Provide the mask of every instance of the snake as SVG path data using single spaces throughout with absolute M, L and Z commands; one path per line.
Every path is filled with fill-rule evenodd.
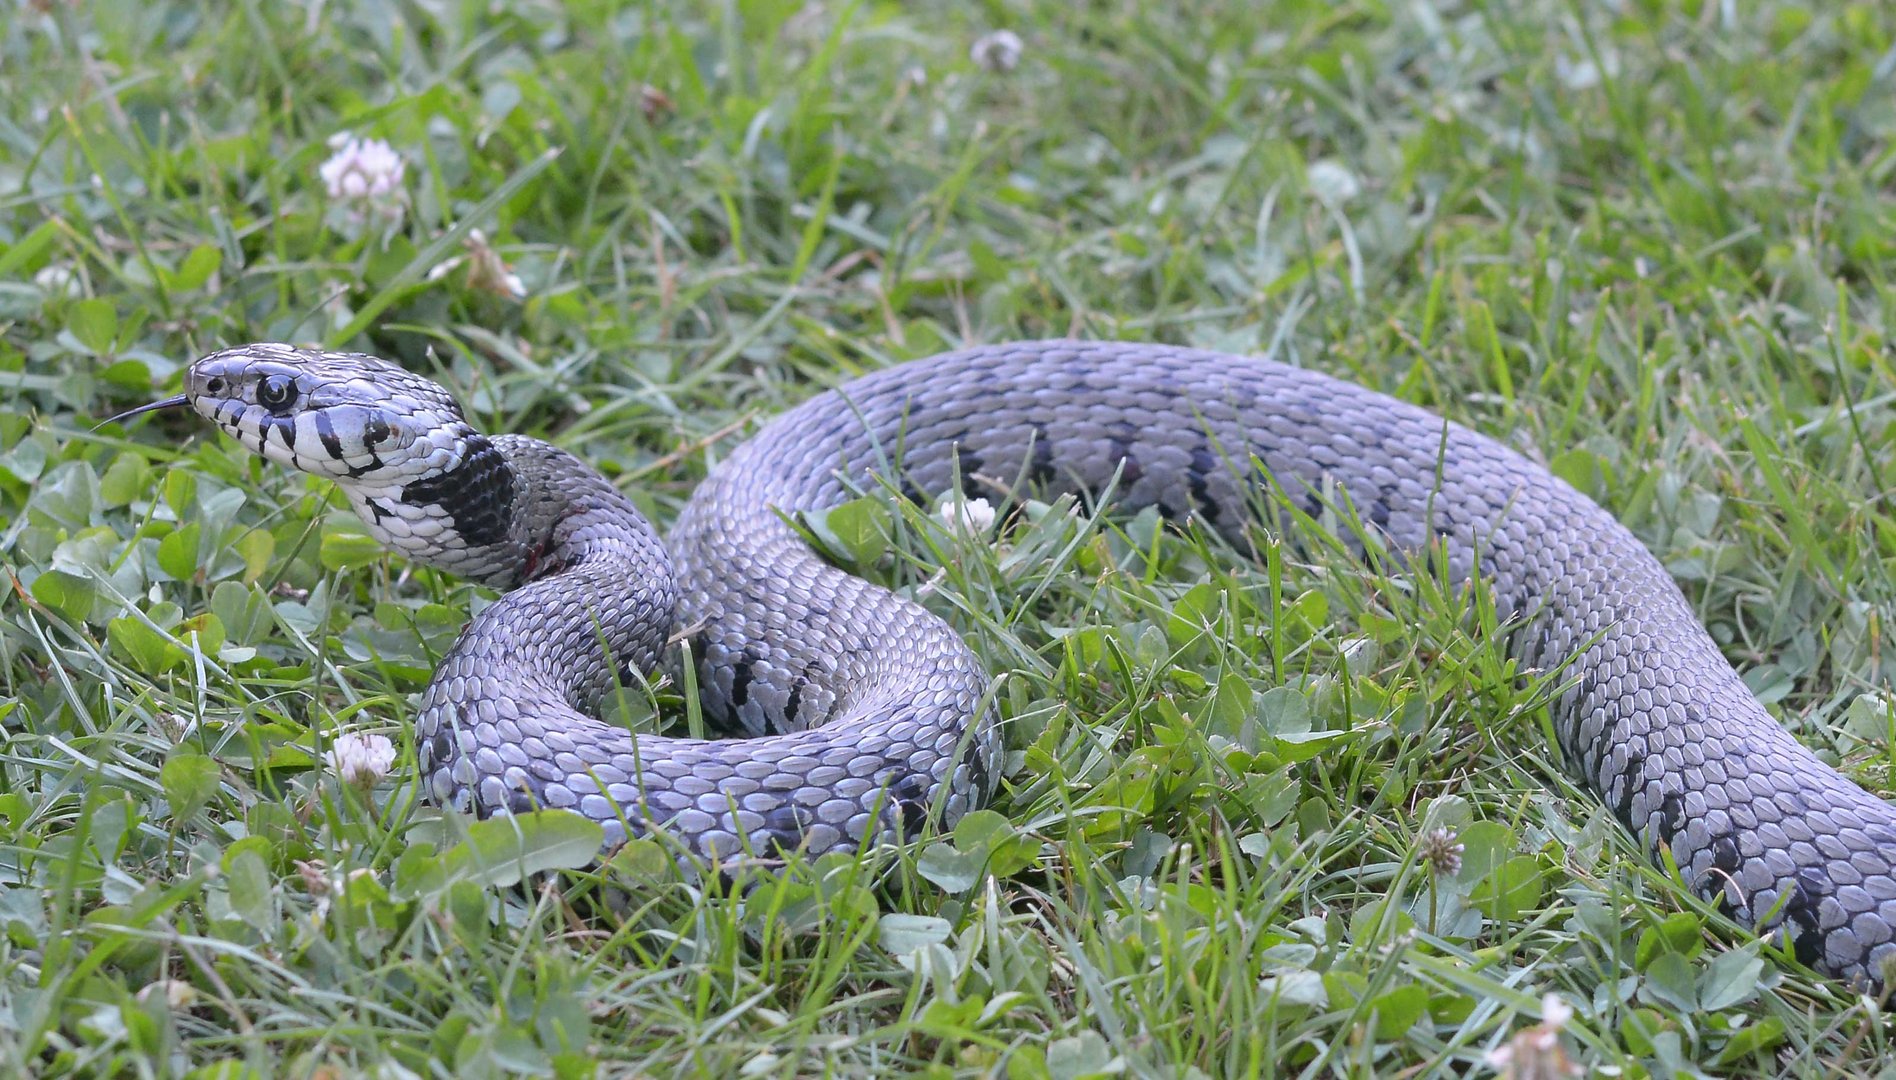
M 1268 519 L 1266 494 L 1312 515 L 1346 506 L 1368 542 L 1409 558 L 1436 557 L 1456 581 L 1485 581 L 1522 671 L 1559 671 L 1552 726 L 1563 760 L 1651 855 L 1736 919 L 1785 943 L 1802 963 L 1857 984 L 1880 985 L 1896 951 L 1896 810 L 1817 757 L 1776 722 L 1719 650 L 1662 564 L 1611 514 L 1534 460 L 1464 426 L 1355 383 L 1280 362 L 1155 344 L 1056 340 L 986 345 L 881 368 L 818 394 L 767 423 L 707 472 L 664 537 L 611 481 L 570 453 L 536 437 L 478 431 L 448 389 L 375 356 L 256 343 L 214 352 L 185 366 L 182 392 L 120 415 L 186 406 L 265 459 L 335 481 L 372 536 L 408 559 L 498 589 L 441 659 L 415 713 L 415 748 L 424 794 L 445 806 L 479 816 L 564 808 L 601 824 L 608 844 L 660 834 L 710 863 L 766 853 L 820 855 L 948 827 L 995 795 L 1005 763 L 1003 731 L 989 672 L 954 628 L 917 601 L 851 574 L 819 553 L 798 524 L 881 483 L 913 501 L 1066 492 L 1238 538 Z M 708 739 L 629 731 L 592 715 L 603 695 L 662 667 L 675 631 L 689 648 Z

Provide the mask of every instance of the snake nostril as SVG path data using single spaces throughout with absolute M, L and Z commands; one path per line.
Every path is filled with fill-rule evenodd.
M 206 384 L 206 389 L 209 394 L 218 395 L 224 391 L 225 385 L 225 380 L 221 377 L 213 377 Z

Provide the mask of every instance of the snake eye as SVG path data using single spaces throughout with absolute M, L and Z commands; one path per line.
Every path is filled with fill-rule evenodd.
M 284 375 L 271 375 L 264 378 L 257 386 L 257 403 L 276 416 L 286 415 L 297 399 L 297 388 L 292 377 Z

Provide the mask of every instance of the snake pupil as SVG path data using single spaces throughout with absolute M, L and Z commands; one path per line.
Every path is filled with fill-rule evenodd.
M 257 401 L 274 415 L 279 416 L 285 415 L 294 403 L 297 395 L 294 382 L 290 377 L 281 375 L 267 376 L 259 385 L 257 392 Z

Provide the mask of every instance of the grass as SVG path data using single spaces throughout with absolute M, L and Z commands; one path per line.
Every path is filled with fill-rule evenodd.
M 478 592 L 374 551 L 326 486 L 263 464 L 184 417 L 96 434 L 94 419 L 172 388 L 181 362 L 223 344 L 266 337 L 372 349 L 453 384 L 488 428 L 538 432 L 602 465 L 662 523 L 751 424 L 850 374 L 969 342 L 1064 334 L 1161 340 L 1278 355 L 1425 403 L 1534 453 L 1617 512 L 1672 568 L 1729 656 L 1790 729 L 1875 791 L 1896 789 L 1896 700 L 1889 688 L 1895 379 L 1886 335 L 1896 297 L 1896 16 L 1882 3 L 1462 3 L 930 4 L 188 4 L 12 4 L 0 41 L 0 564 L 0 1057 L 8 1074 L 148 1076 L 1486 1075 L 1485 1055 L 1540 1022 L 1546 993 L 1567 1004 L 1561 1052 L 1604 1075 L 1883 1075 L 1892 1065 L 1884 1002 L 1851 994 L 1705 909 L 1563 776 L 1547 729 L 1547 677 L 1511 664 L 1473 592 L 1350 556 L 1332 541 L 1348 521 L 1291 521 L 1242 553 L 1138 519 L 1042 515 L 993 544 L 957 539 L 912 514 L 864 571 L 914 589 L 965 631 L 997 674 L 1011 757 L 995 810 L 912 850 L 791 866 L 735 896 L 680 875 L 649 845 L 588 871 L 559 819 L 469 829 L 419 802 L 404 718 Z M 356 237 L 315 175 L 341 129 L 388 139 L 409 163 L 401 224 Z M 383 731 L 403 748 L 395 774 L 371 791 L 340 787 L 319 756 L 340 731 Z M 523 303 L 430 272 L 478 230 L 524 281 Z M 1014 71 L 977 68 L 969 43 L 1005 26 L 1026 44 Z M 1438 827 L 1464 844 L 1458 872 L 1425 859 Z

